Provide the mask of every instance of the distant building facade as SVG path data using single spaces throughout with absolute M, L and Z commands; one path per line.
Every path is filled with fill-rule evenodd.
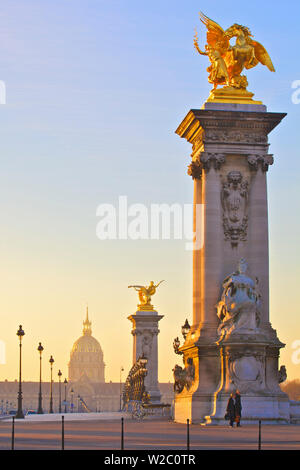
M 73 383 L 68 383 L 66 387 L 68 404 L 66 407 L 66 412 L 71 412 L 71 404 L 73 401 L 73 412 L 83 412 L 88 411 L 78 397 L 79 396 L 86 404 L 89 410 L 94 412 L 109 411 L 119 411 L 120 407 L 120 383 L 92 383 L 84 377 L 81 381 Z M 0 414 L 17 409 L 18 381 L 0 381 Z M 23 396 L 23 406 L 24 410 L 37 410 L 38 406 L 38 402 L 39 382 L 22 382 Z M 172 404 L 173 398 L 173 383 L 160 383 L 159 387 L 162 397 L 162 402 Z M 42 387 L 43 401 L 42 405 L 45 414 L 49 412 L 50 398 L 50 382 L 43 382 Z M 53 409 L 56 414 L 59 410 L 59 385 L 56 381 L 53 385 Z M 62 403 L 64 399 L 64 383 L 61 384 L 62 399 Z M 65 405 L 62 404 L 62 412 L 65 413 Z
M 53 408 L 54 412 L 58 412 L 59 408 L 59 386 L 61 388 L 62 412 L 80 412 L 91 411 L 95 412 L 108 411 L 119 411 L 123 384 L 110 382 L 105 384 L 105 366 L 102 349 L 99 342 L 92 335 L 91 324 L 87 309 L 86 318 L 83 324 L 83 333 L 81 337 L 75 341 L 70 354 L 70 360 L 68 366 L 69 375 L 67 384 L 62 383 L 53 382 Z M 18 381 L 0 381 L 0 414 L 6 413 L 17 408 Z M 38 404 L 39 382 L 22 382 L 23 400 L 23 406 L 24 410 L 37 410 Z M 165 403 L 172 403 L 173 399 L 173 384 L 169 383 L 163 383 L 158 385 L 162 396 L 161 401 Z M 50 382 L 42 382 L 43 407 L 44 413 L 48 413 L 50 404 Z M 66 405 L 64 401 L 66 395 Z

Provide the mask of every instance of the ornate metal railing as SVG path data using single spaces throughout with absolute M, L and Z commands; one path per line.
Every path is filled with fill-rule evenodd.
M 169 415 L 170 411 L 170 404 L 154 404 L 150 402 L 150 396 L 145 387 L 145 383 L 144 383 L 147 372 L 146 366 L 148 361 L 143 355 L 133 366 L 130 371 L 125 382 L 123 390 L 123 410 L 131 412 L 133 419 L 141 419 L 146 415 Z
M 142 403 L 149 401 L 149 396 L 146 390 L 144 382 L 147 372 L 146 366 L 148 361 L 143 355 L 137 361 L 132 367 L 128 375 L 124 385 L 123 392 L 123 409 L 132 413 L 133 417 L 139 418 L 142 417 Z

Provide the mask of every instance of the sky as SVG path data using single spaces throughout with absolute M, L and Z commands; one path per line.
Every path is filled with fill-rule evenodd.
M 126 318 L 136 310 L 137 296 L 127 286 L 165 279 L 152 301 L 164 318 L 160 322 L 159 349 L 159 381 L 172 381 L 172 366 L 181 360 L 174 355 L 172 344 L 186 318 L 192 321 L 192 256 L 182 240 L 121 240 L 101 241 L 96 237 L 97 207 L 102 203 L 117 204 L 120 195 L 127 196 L 129 204 L 174 203 L 187 204 L 192 202 L 194 184 L 186 172 L 191 146 L 173 133 L 190 108 L 200 108 L 209 95 L 210 87 L 207 81 L 207 59 L 199 56 L 192 47 L 195 26 L 203 49 L 206 30 L 197 17 L 200 10 L 226 28 L 235 22 L 249 26 L 256 39 L 267 48 L 276 69 L 275 75 L 261 65 L 248 72 L 249 89 L 273 112 L 288 112 L 288 117 L 270 134 L 271 150 L 276 162 L 268 173 L 270 240 L 270 315 L 272 324 L 286 348 L 281 352 L 281 364 L 286 364 L 289 379 L 299 378 L 300 365 L 292 362 L 293 343 L 300 338 L 299 299 L 300 265 L 299 244 L 300 178 L 299 124 L 300 106 L 292 103 L 292 83 L 300 78 L 300 67 L 298 57 L 300 3 L 288 0 L 279 8 L 270 0 L 239 3 L 231 0 L 189 1 L 170 0 L 145 2 L 133 0 L 3 0 L 0 7 L 0 79 L 6 84 L 6 104 L 0 105 L 0 202 L 1 226 L 0 251 L 2 272 L 0 304 L 1 340 L 6 344 L 6 364 L 0 364 L 0 380 L 15 380 L 18 375 L 18 344 L 16 332 L 20 323 L 26 332 L 23 342 L 23 380 L 37 380 L 39 363 L 36 349 L 40 340 L 44 346 L 44 379 L 49 380 L 48 358 L 53 354 L 55 371 L 61 370 L 67 377 L 67 365 L 72 344 L 81 334 L 85 310 L 88 303 L 93 333 L 101 344 L 106 364 L 106 380 L 118 381 L 121 365 L 127 373 L 131 366 L 132 354 L 131 322 Z

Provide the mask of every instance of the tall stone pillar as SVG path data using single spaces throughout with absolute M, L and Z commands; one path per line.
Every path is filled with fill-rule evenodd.
M 138 310 L 133 314 L 127 318 L 132 322 L 133 326 L 132 332 L 133 338 L 133 364 L 143 355 L 148 359 L 147 366 L 147 375 L 145 379 L 145 386 L 147 391 L 150 395 L 152 403 L 159 403 L 161 398 L 158 383 L 158 336 L 159 332 L 158 325 L 159 321 L 164 317 L 158 314 L 158 312 L 154 310 Z
M 193 145 L 192 160 L 188 170 L 194 181 L 194 229 L 199 233 L 203 233 L 202 247 L 195 246 L 193 257 L 193 324 L 180 351 L 183 355 L 187 380 L 183 390 L 175 395 L 175 420 L 184 423 L 188 417 L 194 423 L 223 423 L 228 396 L 238 388 L 242 394 L 244 422 L 260 419 L 270 422 L 289 422 L 288 398 L 281 390 L 278 383 L 281 376 L 278 365 L 279 351 L 284 345 L 278 340 L 276 331 L 272 329 L 269 318 L 268 208 L 266 174 L 274 158 L 269 153 L 268 135 L 284 118 L 285 114 L 267 112 L 266 107 L 260 104 L 238 104 L 209 102 L 200 110 L 193 109 L 189 112 L 175 132 Z M 240 259 L 246 259 L 249 267 L 249 274 L 245 274 L 244 270 L 236 271 Z M 203 204 L 203 217 L 200 221 L 195 217 L 197 204 Z M 250 296 L 247 303 L 242 298 L 245 293 Z M 232 284 L 226 284 L 226 277 Z M 240 313 L 236 307 L 241 305 Z M 228 299 L 233 299 L 229 306 Z

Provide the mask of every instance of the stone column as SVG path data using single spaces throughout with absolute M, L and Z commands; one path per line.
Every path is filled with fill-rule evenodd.
M 200 245 L 198 248 L 193 250 L 193 325 L 198 325 L 201 321 L 201 266 Z M 202 183 L 201 179 L 194 178 L 194 211 L 193 230 L 195 234 L 199 230 L 197 237 L 201 244 L 202 240 L 203 232 L 199 226 L 198 228 L 199 221 L 197 221 L 197 218 L 201 217 L 202 213 L 196 208 L 201 206 L 202 202 Z
M 263 105 L 249 105 L 225 103 L 206 103 L 201 110 L 191 110 L 175 132 L 193 145 L 192 160 L 188 172 L 194 180 L 194 204 L 204 204 L 203 220 L 197 221 L 194 214 L 194 230 L 201 231 L 196 224 L 203 223 L 203 245 L 201 250 L 194 250 L 193 265 L 193 325 L 180 350 L 183 354 L 184 366 L 182 377 L 186 377 L 186 384 L 183 390 L 175 395 L 175 421 L 185 422 L 188 417 L 193 422 L 223 423 L 227 399 L 234 388 L 240 387 L 244 396 L 245 412 L 244 419 L 250 422 L 254 419 L 265 419 L 269 422 L 287 422 L 287 396 L 282 393 L 278 385 L 278 366 L 279 350 L 284 346 L 279 340 L 269 321 L 268 213 L 266 173 L 274 158 L 268 154 L 269 148 L 268 135 L 286 115 L 281 113 L 269 113 Z M 245 257 L 249 266 L 249 275 L 253 282 L 258 278 L 258 285 L 261 296 L 261 306 L 247 331 L 220 341 L 219 319 L 216 306 L 221 299 L 223 280 L 237 269 L 237 262 Z
M 161 398 L 158 383 L 158 333 L 159 335 L 158 323 L 163 317 L 162 315 L 158 315 L 158 311 L 146 311 L 139 310 L 127 318 L 132 322 L 133 326 L 132 332 L 133 338 L 133 365 L 143 354 L 148 360 L 147 367 L 147 375 L 145 379 L 145 386 L 147 391 L 150 395 L 152 403 L 159 403 Z
M 251 268 L 251 272 L 259 278 L 260 291 L 262 296 L 261 321 L 267 327 L 269 323 L 269 250 L 268 217 L 267 182 L 266 178 L 268 166 L 262 162 L 260 162 L 257 156 L 250 155 L 247 160 L 251 163 L 252 177 L 249 210 L 249 250 L 248 261 Z
M 214 335 L 217 324 L 214 307 L 220 292 L 220 288 L 214 280 L 218 279 L 222 280 L 223 266 L 222 260 L 223 256 L 222 229 L 221 221 L 222 215 L 220 192 L 221 188 L 219 171 L 224 158 L 223 154 L 211 154 L 201 153 L 201 172 L 196 173 L 200 163 L 194 162 L 197 170 L 193 171 L 193 163 L 190 167 L 189 172 L 194 180 L 194 232 L 199 234 L 202 244 L 201 246 L 195 246 L 193 254 L 193 330 L 201 329 L 202 333 Z M 197 209 L 201 204 L 202 208 Z
M 219 170 L 223 156 L 217 155 L 213 155 L 213 161 L 205 164 L 202 177 L 202 199 L 204 206 L 204 241 L 202 249 L 199 254 L 202 260 L 200 273 L 196 274 L 201 277 L 202 283 L 201 310 L 201 321 L 199 326 L 200 330 L 204 330 L 203 333 L 215 336 L 215 331 L 217 327 L 217 318 L 215 314 L 215 306 L 220 294 L 220 282 L 222 281 L 223 267 L 223 251 L 222 226 L 220 222 L 222 218 L 220 191 L 221 190 Z M 219 157 L 219 164 L 217 159 Z

